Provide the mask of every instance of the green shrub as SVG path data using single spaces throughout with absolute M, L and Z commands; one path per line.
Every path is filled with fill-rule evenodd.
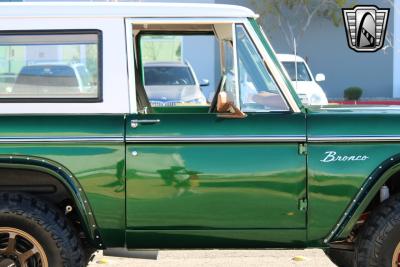
M 344 90 L 344 98 L 347 100 L 356 101 L 360 99 L 363 93 L 363 90 L 359 87 L 350 87 Z

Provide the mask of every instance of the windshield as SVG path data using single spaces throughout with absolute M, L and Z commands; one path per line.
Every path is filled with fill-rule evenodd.
M 297 81 L 312 81 L 310 73 L 308 71 L 306 66 L 304 62 L 297 62 Z M 282 62 L 282 63 L 287 71 L 292 81 L 296 81 L 296 66 L 295 62 Z
M 164 66 L 163 66 L 145 66 L 144 71 L 145 81 L 145 85 L 150 86 L 173 85 L 195 85 L 195 82 L 190 70 L 189 67 Z

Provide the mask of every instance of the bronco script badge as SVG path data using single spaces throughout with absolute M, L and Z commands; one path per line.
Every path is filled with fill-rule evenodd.
M 384 41 L 386 34 L 387 23 L 389 15 L 390 9 L 381 9 L 375 6 L 357 6 L 351 9 L 343 9 L 343 14 L 347 35 L 348 44 L 351 49 L 358 52 L 373 52 L 377 51 L 383 47 Z
M 338 155 L 337 152 L 333 151 L 327 151 L 329 152 L 325 152 L 325 158 L 319 161 L 326 163 L 335 162 L 346 162 L 361 161 L 365 161 L 369 159 L 369 157 L 364 155 Z

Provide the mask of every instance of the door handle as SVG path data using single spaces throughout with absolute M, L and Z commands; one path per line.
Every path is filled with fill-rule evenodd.
M 160 123 L 160 120 L 159 119 L 155 119 L 153 120 L 131 120 L 131 126 L 132 128 L 136 128 L 140 125 L 147 125 L 156 124 Z

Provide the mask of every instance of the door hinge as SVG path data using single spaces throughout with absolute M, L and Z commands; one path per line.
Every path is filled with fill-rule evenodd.
M 299 202 L 299 210 L 302 211 L 306 211 L 308 207 L 308 202 L 307 198 L 302 198 L 304 199 L 300 199 Z
M 307 155 L 307 145 L 306 143 L 302 143 L 300 144 L 299 145 L 299 154 L 302 155 Z

